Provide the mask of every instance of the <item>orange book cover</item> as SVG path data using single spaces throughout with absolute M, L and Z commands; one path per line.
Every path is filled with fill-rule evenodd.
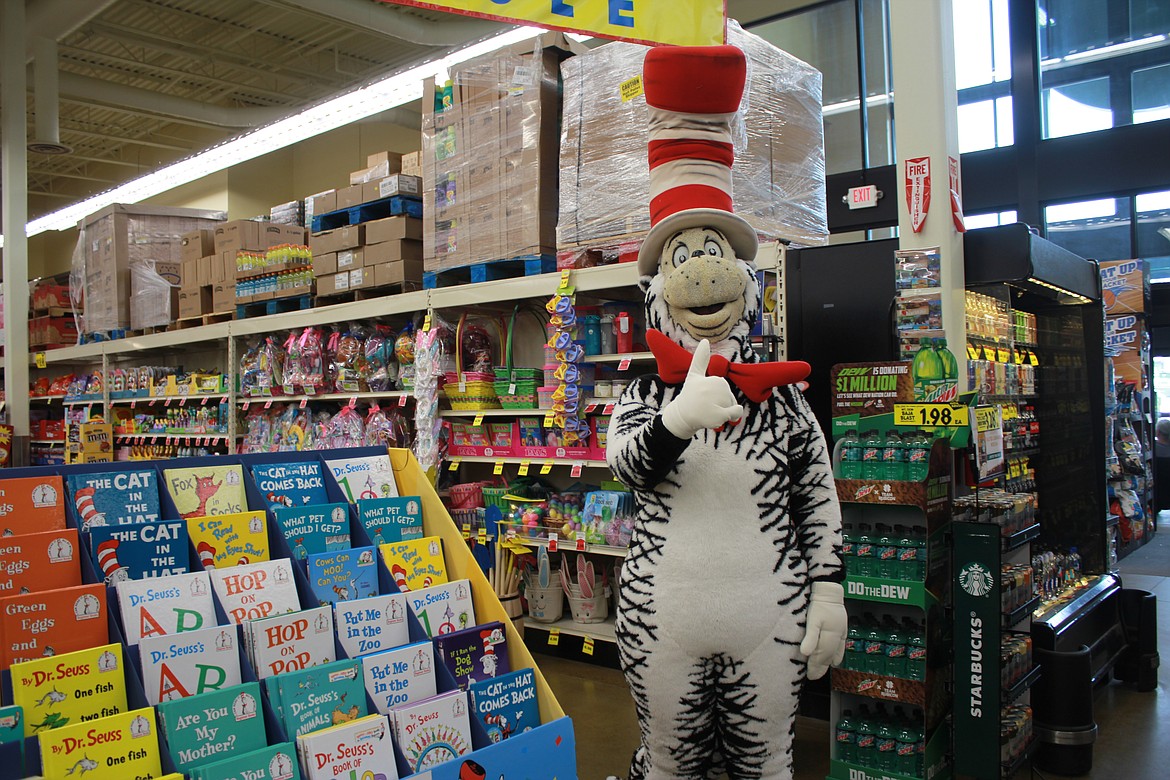
M 99 583 L 28 594 L 11 596 L 0 599 L 0 639 L 3 643 L 1 659 L 4 669 L 16 663 L 56 654 L 71 652 L 109 643 L 105 586 Z
M 66 527 L 64 500 L 65 493 L 61 476 L 0 479 L 0 536 L 9 536 L 63 529 Z
M 80 562 L 81 549 L 78 543 L 77 529 L 67 529 L 0 538 L 0 597 L 76 586 L 82 584 Z

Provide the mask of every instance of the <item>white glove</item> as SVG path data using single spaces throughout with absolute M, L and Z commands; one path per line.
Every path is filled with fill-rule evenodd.
M 817 679 L 823 676 L 829 667 L 840 664 L 844 655 L 848 629 L 848 616 L 844 604 L 844 590 L 841 583 L 822 581 L 812 583 L 810 603 L 807 614 L 806 633 L 799 649 L 801 653 L 808 658 L 808 679 Z
M 706 373 L 710 360 L 710 342 L 704 338 L 697 346 L 686 379 L 680 392 L 665 408 L 661 413 L 663 425 L 676 437 L 688 440 L 701 430 L 717 428 L 729 422 L 743 418 L 743 407 L 736 402 L 727 380 L 722 377 L 707 377 Z

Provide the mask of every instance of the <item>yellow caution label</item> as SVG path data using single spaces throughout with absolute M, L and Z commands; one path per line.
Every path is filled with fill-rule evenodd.
M 622 102 L 628 102 L 644 94 L 643 80 L 641 74 L 622 82 L 619 86 Z

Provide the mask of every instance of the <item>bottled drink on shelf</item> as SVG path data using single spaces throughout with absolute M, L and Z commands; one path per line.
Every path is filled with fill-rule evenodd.
M 875 576 L 876 557 L 870 526 L 866 524 L 860 524 L 854 547 L 856 561 L 855 568 L 857 576 L 870 577 Z
M 876 767 L 876 736 L 877 724 L 867 705 L 862 704 L 859 710 L 856 729 L 856 764 L 865 767 Z
M 862 472 L 863 447 L 857 431 L 851 430 L 845 436 L 842 443 L 839 470 L 839 476 L 844 479 L 861 479 Z
M 892 719 L 883 719 L 877 727 L 875 734 L 876 768 L 882 771 L 890 772 L 894 771 L 897 760 L 896 738 L 898 731 Z
M 925 681 L 927 653 L 926 646 L 926 635 L 924 626 L 905 617 L 903 624 L 903 635 L 907 644 L 906 661 L 906 679 L 914 681 Z
M 898 537 L 897 544 L 898 559 L 895 571 L 895 577 L 900 580 L 911 581 L 916 580 L 918 576 L 917 558 L 918 550 L 918 544 L 913 535 L 913 531 L 903 526 L 895 526 L 895 533 Z
M 864 667 L 861 671 L 872 674 L 884 674 L 886 634 L 870 615 L 865 633 L 864 652 Z
M 883 442 L 877 429 L 866 432 L 863 445 L 861 477 L 870 481 L 882 478 L 881 469 L 883 453 Z
M 864 647 L 863 624 L 861 619 L 857 617 L 850 617 L 845 652 L 842 663 L 842 668 L 849 670 L 861 671 L 864 666 Z
M 885 668 L 883 673 L 888 676 L 907 679 L 907 651 L 906 638 L 892 618 L 888 618 L 888 624 L 886 628 L 885 659 Z
M 836 755 L 838 760 L 857 764 L 857 726 L 851 710 L 845 709 L 836 726 L 836 740 L 837 750 Z
M 882 453 L 882 478 L 887 480 L 902 481 L 906 479 L 906 452 L 902 439 L 892 428 L 886 435 Z
M 921 481 L 927 478 L 930 452 L 932 441 L 924 432 L 912 432 L 906 442 L 906 479 L 913 481 Z

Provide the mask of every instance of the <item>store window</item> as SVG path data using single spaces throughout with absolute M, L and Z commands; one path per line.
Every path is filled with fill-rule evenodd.
M 959 152 L 963 153 L 1013 145 L 1014 140 L 1011 96 L 958 105 Z
M 1012 224 L 1018 221 L 1017 213 L 1014 209 L 1009 211 L 995 212 L 973 215 L 965 215 L 964 220 L 964 224 L 968 230 Z
M 1137 256 L 1149 261 L 1150 277 L 1152 282 L 1170 282 L 1170 190 L 1161 192 L 1141 194 L 1135 198 Z
M 1132 74 L 1132 98 L 1133 120 L 1135 124 L 1160 120 L 1170 118 L 1170 64 L 1141 69 Z
M 1134 256 L 1131 240 L 1130 198 L 1110 198 L 1051 205 L 1045 208 L 1045 235 L 1051 241 L 1085 258 L 1100 260 L 1128 259 Z
M 1110 103 L 1110 84 L 1108 78 L 1100 78 L 1056 87 L 1046 88 L 1042 91 L 1044 131 L 1044 138 L 1054 138 L 1106 129 L 1114 126 L 1113 112 Z
M 1011 74 L 1008 0 L 953 0 L 952 7 L 958 99 L 959 149 L 963 153 L 1013 145 L 1015 140 L 1010 87 Z

